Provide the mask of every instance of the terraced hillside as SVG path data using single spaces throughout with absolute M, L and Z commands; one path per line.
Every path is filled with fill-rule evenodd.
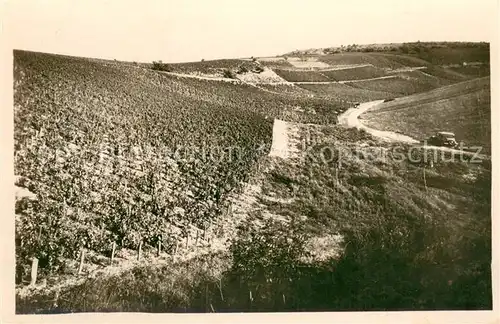
M 112 242 L 123 248 L 135 248 L 142 240 L 146 245 L 155 245 L 163 234 L 170 232 L 168 246 L 186 238 L 189 228 L 194 225 L 201 228 L 216 218 L 224 208 L 227 197 L 246 180 L 255 161 L 267 151 L 271 142 L 272 122 L 274 118 L 285 118 L 304 122 L 331 123 L 336 120 L 336 112 L 342 104 L 315 98 L 279 95 L 245 84 L 177 77 L 128 64 L 110 63 L 80 58 L 20 51 L 14 51 L 15 174 L 20 176 L 19 185 L 27 188 L 37 195 L 35 203 L 17 205 L 16 214 L 18 280 L 23 281 L 31 256 L 39 257 L 42 271 L 60 271 L 65 259 L 74 258 L 82 247 L 98 253 L 108 253 Z
M 377 91 L 357 88 L 350 85 L 338 83 L 331 83 L 327 84 L 300 84 L 300 87 L 310 91 L 321 97 L 328 98 L 332 100 L 339 100 L 343 99 L 352 102 L 359 102 L 390 98 L 394 97 L 395 93 L 390 92 L 386 91 Z
M 440 48 L 430 48 L 419 54 L 413 54 L 398 52 L 347 52 L 334 54 L 316 55 L 308 55 L 301 57 L 286 57 L 288 61 L 301 59 L 304 64 L 308 62 L 324 64 L 320 67 L 302 68 L 286 68 L 272 67 L 275 72 L 288 82 L 297 83 L 301 87 L 306 83 L 307 89 L 321 96 L 335 97 L 339 95 L 339 89 L 344 89 L 346 96 L 357 91 L 347 87 L 329 86 L 318 83 L 345 83 L 354 88 L 367 90 L 367 94 L 373 91 L 386 93 L 388 95 L 376 97 L 381 98 L 399 97 L 424 92 L 444 86 L 473 79 L 479 76 L 489 76 L 489 53 L 487 48 L 465 48 L 462 53 L 459 49 L 454 49 L 453 54 L 442 54 L 447 51 Z M 481 61 L 467 63 L 462 60 L 476 59 Z M 330 93 L 325 89 L 332 89 Z
M 401 98 L 391 102 L 381 104 L 379 108 L 361 116 L 366 124 L 374 128 L 401 132 L 418 139 L 424 139 L 438 131 L 450 131 L 455 132 L 458 141 L 464 141 L 466 146 L 484 146 L 484 152 L 489 153 L 491 149 L 490 118 L 490 77 L 484 77 L 443 87 L 424 93 Z

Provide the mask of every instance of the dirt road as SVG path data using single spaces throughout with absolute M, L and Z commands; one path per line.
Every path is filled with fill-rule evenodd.
M 361 104 L 356 108 L 350 108 L 338 117 L 339 124 L 352 128 L 356 128 L 364 130 L 373 136 L 388 142 L 399 142 L 411 144 L 419 144 L 428 149 L 433 149 L 445 152 L 474 156 L 478 159 L 489 159 L 489 156 L 482 154 L 476 154 L 476 152 L 470 152 L 446 147 L 425 145 L 421 144 L 421 142 L 409 136 L 390 131 L 381 131 L 366 126 L 359 120 L 359 116 L 364 113 L 375 108 L 378 105 L 384 101 L 382 100 L 378 100 L 376 101 L 366 102 Z
M 298 150 L 296 147 L 298 143 L 298 130 L 296 126 L 291 123 L 286 122 L 275 118 L 273 128 L 273 133 L 271 150 L 268 156 L 275 156 L 280 157 L 284 159 L 291 157 L 296 157 L 298 154 Z
M 408 136 L 388 131 L 382 131 L 370 128 L 362 124 L 359 118 L 360 115 L 371 109 L 379 104 L 383 102 L 383 100 L 378 100 L 376 101 L 366 102 L 361 104 L 356 108 L 351 108 L 349 109 L 338 117 L 339 124 L 344 125 L 348 127 L 354 127 L 359 129 L 363 129 L 373 136 L 387 141 L 394 142 L 403 142 L 413 144 L 419 143 L 420 142 Z

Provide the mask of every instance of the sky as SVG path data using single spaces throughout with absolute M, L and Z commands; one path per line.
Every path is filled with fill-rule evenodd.
M 4 0 L 2 10 L 4 14 L 2 29 L 9 37 L 12 48 L 45 52 L 143 62 L 158 60 L 169 62 L 198 61 L 202 59 L 234 58 L 256 56 L 273 56 L 299 49 L 303 49 L 344 45 L 418 41 L 492 41 L 498 10 L 498 0 L 280 0 L 165 0 L 161 1 L 95 0 L 40 0 L 36 1 Z

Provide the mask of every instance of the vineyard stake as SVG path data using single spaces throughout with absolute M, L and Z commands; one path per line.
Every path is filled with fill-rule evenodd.
M 137 260 L 140 261 L 142 252 L 142 239 L 141 242 L 139 244 L 138 249 L 138 253 Z
M 116 247 L 116 243 L 114 242 L 113 241 L 112 248 L 111 258 L 111 262 L 110 264 L 112 265 L 114 260 Z
M 424 165 L 423 170 L 423 176 L 424 184 L 426 192 L 427 194 L 428 190 L 426 178 L 426 169 Z
M 80 258 L 80 262 L 78 271 L 78 275 L 82 274 L 83 270 L 84 263 L 85 257 L 85 249 L 83 248 L 81 249 Z
M 36 284 L 38 267 L 38 258 L 34 257 L 33 256 L 32 260 L 31 277 L 30 286 L 34 286 Z
M 175 263 L 175 259 L 179 246 L 179 241 L 176 240 L 175 248 L 173 253 L 173 257 L 172 259 L 173 263 Z
M 219 278 L 219 285 L 218 283 L 221 299 L 223 302 L 224 300 L 224 295 L 223 297 L 222 287 L 221 278 Z

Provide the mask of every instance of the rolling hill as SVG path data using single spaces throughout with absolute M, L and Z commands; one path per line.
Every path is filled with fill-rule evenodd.
M 477 79 L 458 83 L 423 93 L 401 98 L 391 102 L 381 104 L 379 108 L 361 116 L 366 124 L 377 129 L 388 130 L 400 132 L 418 139 L 424 139 L 438 131 L 450 131 L 455 132 L 458 141 L 464 141 L 466 146 L 484 146 L 484 152 L 489 153 L 491 149 L 490 118 L 490 77 L 484 77 Z
M 491 160 L 478 163 L 441 156 L 430 169 L 423 160 L 397 158 L 390 153 L 424 156 L 425 147 L 385 142 L 360 129 L 337 125 L 337 116 L 358 101 L 396 98 L 361 116 L 370 127 L 403 132 L 420 139 L 438 130 L 453 130 L 460 140 L 489 147 L 490 78 L 473 79 L 486 72 L 482 61 L 478 71 L 468 72 L 457 62 L 485 57 L 484 50 L 455 50 L 448 56 L 433 43 L 404 48 L 379 46 L 377 51 L 348 52 L 307 55 L 292 53 L 284 57 L 236 59 L 170 64 L 163 71 L 153 70 L 154 64 L 92 59 L 14 50 L 14 157 L 16 185 L 35 193 L 35 200 L 16 200 L 16 312 L 25 313 L 111 311 L 152 312 L 187 312 L 478 309 L 491 309 Z M 33 287 L 28 285 L 32 257 L 39 259 L 39 280 Z M 290 154 L 270 155 L 272 142 Z M 426 48 L 427 56 L 417 54 L 420 47 Z
M 33 255 L 40 256 L 40 267 L 45 271 L 57 271 L 60 265 L 80 251 L 82 239 L 87 250 L 103 253 L 109 248 L 108 242 L 115 241 L 124 247 L 134 247 L 140 237 L 146 244 L 154 244 L 160 234 L 180 229 L 171 233 L 171 239 L 182 240 L 190 226 L 200 226 L 218 217 L 230 193 L 238 189 L 247 178 L 254 163 L 265 153 L 271 142 L 273 118 L 280 118 L 305 122 L 334 123 L 337 111 L 346 104 L 318 98 L 275 94 L 244 83 L 204 80 L 176 76 L 129 64 L 23 51 L 14 51 L 14 68 L 15 174 L 25 179 L 24 185 L 39 196 L 36 206 L 19 217 L 16 226 L 19 241 L 18 264 L 24 267 Z M 51 228 L 53 234 L 47 235 L 52 216 L 62 220 Z M 43 237 L 43 241 L 32 241 L 33 236 Z M 49 208 L 56 210 L 53 214 L 42 212 Z M 69 209 L 72 217 L 63 216 Z M 187 214 L 184 219 L 176 210 Z

